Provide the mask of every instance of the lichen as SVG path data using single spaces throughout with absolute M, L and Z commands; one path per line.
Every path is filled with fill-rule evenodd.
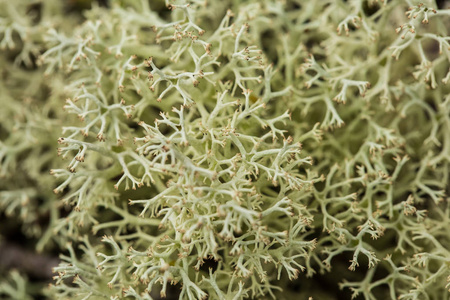
M 291 299 L 297 297 L 320 299 L 447 299 L 450 279 L 450 209 L 448 203 L 450 164 L 450 64 L 449 9 L 438 7 L 439 3 L 396 0 L 340 1 L 202 1 L 72 1 L 69 7 L 56 1 L 0 1 L 0 64 L 2 68 L 0 83 L 0 209 L 8 218 L 19 218 L 24 235 L 34 238 L 36 250 L 60 253 L 61 264 L 54 268 L 55 282 L 43 292 L 50 299 L 155 299 L 163 296 L 184 299 Z M 11 275 L 17 285 L 17 295 L 27 295 L 26 279 L 14 271 Z M 0 286 L 0 294 L 12 296 L 15 289 L 6 278 Z

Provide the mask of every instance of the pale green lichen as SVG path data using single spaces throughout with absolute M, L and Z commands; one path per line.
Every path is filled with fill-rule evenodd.
M 184 299 L 220 299 L 313 297 L 317 299 L 351 297 L 369 299 L 448 299 L 450 251 L 448 194 L 450 169 L 449 9 L 438 7 L 434 1 L 283 1 L 109 1 L 106 6 L 96 5 L 64 19 L 64 6 L 53 1 L 5 1 L 0 2 L 1 89 L 0 134 L 0 206 L 6 214 L 21 217 L 24 232 L 38 238 L 37 250 L 58 249 L 62 262 L 56 269 L 55 283 L 45 293 L 51 299 L 151 299 L 168 296 Z M 46 227 L 36 221 L 43 214 L 49 215 Z M 340 287 L 344 294 L 333 295 Z

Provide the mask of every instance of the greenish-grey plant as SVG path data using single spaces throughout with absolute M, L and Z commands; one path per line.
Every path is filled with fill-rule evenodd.
M 49 0 L 0 0 L 0 105 L 0 208 L 4 215 L 20 218 L 24 235 L 36 238 L 36 250 L 60 252 L 61 263 L 55 269 L 55 281 L 44 293 L 51 299 L 153 299 L 167 296 L 182 299 L 286 299 L 299 298 L 332 299 L 320 281 L 326 278 L 331 293 L 338 287 L 355 299 L 448 299 L 450 286 L 450 208 L 448 202 L 450 166 L 450 10 L 446 1 L 380 0 L 259 1 L 206 0 L 113 0 L 82 9 L 83 1 L 73 1 L 70 11 L 66 2 Z M 0 294 L 24 300 L 28 292 L 25 278 L 15 271 L 0 284 Z

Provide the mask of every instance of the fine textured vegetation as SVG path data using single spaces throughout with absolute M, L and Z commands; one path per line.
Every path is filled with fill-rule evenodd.
M 449 299 L 450 286 L 450 87 L 450 4 L 445 1 L 375 0 L 265 1 L 201 0 L 114 0 L 106 1 L 0 0 L 0 249 L 17 238 L 31 260 L 47 261 L 41 273 L 59 256 L 52 281 L 32 274 L 27 262 L 7 268 L 0 262 L 0 297 L 19 299 L 216 299 Z

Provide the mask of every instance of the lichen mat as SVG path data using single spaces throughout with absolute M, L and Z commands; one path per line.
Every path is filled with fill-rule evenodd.
M 114 0 L 104 1 L 0 0 L 0 297 L 18 299 L 370 299 L 448 299 L 450 286 L 450 210 L 449 206 L 450 126 L 450 10 L 448 1 L 321 1 L 267 0 L 262 1 L 202 0 L 180 1 Z

